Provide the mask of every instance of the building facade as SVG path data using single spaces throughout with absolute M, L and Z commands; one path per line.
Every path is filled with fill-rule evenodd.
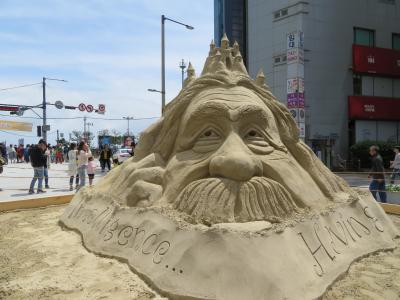
M 243 60 L 246 65 L 247 55 L 247 0 L 214 0 L 214 32 L 215 42 L 218 47 L 220 47 L 220 42 L 224 32 L 226 33 L 229 40 L 238 42 Z
M 331 165 L 331 158 L 341 157 L 346 159 L 350 145 L 363 140 L 381 141 L 394 141 L 400 144 L 400 0 L 319 0 L 299 1 L 281 0 L 277 1 L 249 0 L 245 3 L 246 19 L 246 43 L 247 66 L 251 76 L 255 76 L 260 68 L 264 70 L 267 83 L 275 96 L 289 108 L 296 120 L 307 144 L 311 146 L 327 165 Z

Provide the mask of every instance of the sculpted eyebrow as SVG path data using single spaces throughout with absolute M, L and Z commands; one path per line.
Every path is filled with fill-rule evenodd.
M 229 118 L 229 111 L 228 113 L 229 107 L 221 103 L 207 103 L 200 106 L 194 110 L 191 114 L 189 119 L 194 118 L 203 118 L 209 116 L 219 116 Z
M 229 119 L 232 121 L 237 121 L 240 119 L 248 117 L 256 117 L 253 121 L 259 121 L 268 122 L 269 117 L 267 113 L 260 107 L 255 105 L 246 105 L 235 108 L 236 105 L 231 106 L 229 104 L 216 102 L 204 104 L 195 109 L 190 116 L 190 119 L 201 119 L 201 118 L 217 116 Z

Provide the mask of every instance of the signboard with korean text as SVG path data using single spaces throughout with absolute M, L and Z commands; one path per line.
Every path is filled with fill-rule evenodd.
M 4 120 L 0 120 L 0 130 L 20 131 L 32 132 L 32 123 L 20 122 L 8 121 Z
M 287 49 L 295 48 L 299 48 L 303 49 L 304 39 L 304 33 L 301 31 L 293 31 L 295 32 L 288 33 L 287 36 Z

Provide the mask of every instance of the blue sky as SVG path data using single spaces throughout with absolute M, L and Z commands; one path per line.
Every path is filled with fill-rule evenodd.
M 182 0 L 115 0 L 111 1 L 99 0 L 88 1 L 68 0 L 41 0 L 33 1 L 11 0 L 0 0 L 0 89 L 15 86 L 39 82 L 44 77 L 67 79 L 68 83 L 48 81 L 47 98 L 50 103 L 60 99 L 67 105 L 77 105 L 81 102 L 94 105 L 105 104 L 107 112 L 104 116 L 76 111 L 58 110 L 54 107 L 48 108 L 48 117 L 92 117 L 121 118 L 128 115 L 137 118 L 160 117 L 160 94 L 147 92 L 148 88 L 161 89 L 160 70 L 160 20 L 161 14 L 196 27 L 192 31 L 171 22 L 166 22 L 166 80 L 167 102 L 173 99 L 181 88 L 181 71 L 178 65 L 181 59 L 192 62 L 197 73 L 201 72 L 213 34 L 213 0 L 186 1 Z M 42 102 L 42 90 L 40 85 L 30 87 L 0 92 L 0 103 L 34 105 Z M 34 132 L 0 132 L 0 140 L 15 144 L 19 136 L 25 138 L 25 143 L 35 142 L 36 125 L 40 125 L 42 121 L 38 119 L 27 119 L 36 115 L 28 110 L 21 119 L 1 112 L 0 119 L 30 122 L 34 125 Z M 56 128 L 66 135 L 73 130 L 83 130 L 83 119 L 73 120 L 49 120 L 51 129 L 48 141 L 54 144 Z M 90 120 L 94 125 L 92 131 L 115 128 L 121 132 L 126 131 L 127 121 Z M 131 129 L 136 135 L 155 120 L 136 120 L 131 123 Z

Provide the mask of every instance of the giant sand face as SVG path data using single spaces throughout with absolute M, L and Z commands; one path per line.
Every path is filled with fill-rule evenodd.
M 93 189 L 84 189 L 78 193 L 61 218 L 61 223 L 80 232 L 87 248 L 97 253 L 123 259 L 138 273 L 161 292 L 172 298 L 209 299 L 315 299 L 358 258 L 367 254 L 394 247 L 393 239 L 398 234 L 382 210 L 368 193 L 354 191 L 342 180 L 330 172 L 298 137 L 298 130 L 287 109 L 275 99 L 264 82 L 264 75 L 260 72 L 254 81 L 249 77 L 243 64 L 237 44 L 229 48 L 227 39 L 223 38 L 220 49 L 212 44 L 202 75 L 197 79 L 191 66 L 184 87 L 178 96 L 167 106 L 163 117 L 143 133 L 134 157 L 112 171 Z

